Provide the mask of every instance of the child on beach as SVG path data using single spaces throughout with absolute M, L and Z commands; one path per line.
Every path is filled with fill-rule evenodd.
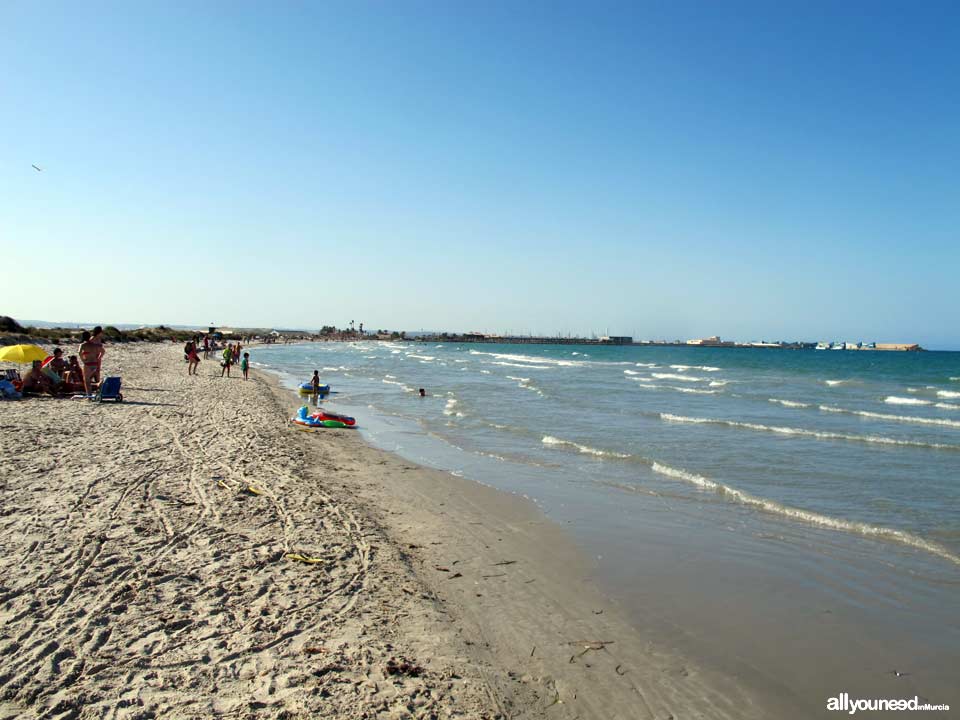
M 229 343 L 225 349 L 224 349 L 222 354 L 223 358 L 221 376 L 222 378 L 225 373 L 227 377 L 230 377 L 230 369 L 233 359 L 233 351 L 232 347 Z
M 319 390 L 320 382 L 319 375 L 317 370 L 315 370 L 311 379 L 312 392 L 315 395 L 319 394 Z
M 249 364 L 249 352 L 245 352 L 241 361 L 240 364 L 244 380 L 248 380 Z
M 196 375 L 200 359 L 195 342 L 189 342 L 187 349 L 188 371 L 188 375 Z

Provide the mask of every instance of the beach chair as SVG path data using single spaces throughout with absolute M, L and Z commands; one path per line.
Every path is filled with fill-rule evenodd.
M 18 383 L 21 379 L 19 371 L 15 369 L 7 369 L 3 371 L 5 372 L 4 379 L 8 380 L 11 382 L 17 381 Z
M 120 391 L 121 387 L 121 377 L 107 377 L 102 382 L 95 398 L 97 402 L 102 402 L 106 400 L 112 400 L 116 402 L 122 402 L 123 397 Z

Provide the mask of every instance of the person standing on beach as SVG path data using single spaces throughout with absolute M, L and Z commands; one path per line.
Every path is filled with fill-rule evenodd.
M 93 380 L 98 364 L 99 351 L 98 347 L 91 339 L 91 333 L 88 331 L 83 331 L 81 337 L 81 343 L 78 349 L 78 355 L 82 364 L 82 376 L 85 394 L 90 395 L 93 384 Z
M 230 369 L 233 359 L 233 349 L 231 344 L 227 344 L 222 354 L 223 358 L 221 376 L 222 378 L 225 373 L 227 377 L 230 377 Z
M 189 342 L 187 356 L 188 364 L 188 375 L 197 375 L 197 371 L 200 360 L 197 350 L 197 346 L 195 342 Z
M 248 380 L 249 364 L 249 352 L 243 354 L 243 356 L 240 362 L 240 365 L 244 380 Z
M 318 395 L 319 393 L 320 380 L 318 371 L 315 370 L 311 379 L 312 395 Z
M 96 326 L 93 331 L 91 341 L 95 345 L 97 349 L 95 371 L 93 379 L 95 384 L 99 385 L 101 378 L 101 374 L 103 358 L 105 354 L 104 337 L 102 326 Z

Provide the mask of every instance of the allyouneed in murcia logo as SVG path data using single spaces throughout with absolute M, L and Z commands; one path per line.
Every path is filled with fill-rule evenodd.
M 844 692 L 835 697 L 829 698 L 827 702 L 828 711 L 844 712 L 850 715 L 854 715 L 858 712 L 883 711 L 949 711 L 950 707 L 946 704 L 933 704 L 916 696 L 909 699 L 874 699 L 851 698 L 849 694 Z

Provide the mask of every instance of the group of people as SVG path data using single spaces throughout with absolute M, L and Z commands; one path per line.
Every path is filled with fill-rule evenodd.
M 77 354 L 64 359 L 64 351 L 59 347 L 55 348 L 53 354 L 42 360 L 34 360 L 29 371 L 21 378 L 19 390 L 25 394 L 48 394 L 58 396 L 82 392 L 90 397 L 100 384 L 103 359 L 105 352 L 103 329 L 98 325 L 92 331 L 83 331 Z
M 248 380 L 249 368 L 249 351 L 241 354 L 242 348 L 240 342 L 234 343 L 228 343 L 222 352 L 221 377 L 225 376 L 230 377 L 230 369 L 235 364 L 239 364 L 244 380 Z M 196 375 L 200 360 L 200 339 L 197 335 L 193 340 L 187 342 L 184 348 L 185 359 L 188 364 L 188 375 Z M 203 337 L 203 348 L 204 358 L 209 358 L 211 351 L 211 345 L 208 337 Z

